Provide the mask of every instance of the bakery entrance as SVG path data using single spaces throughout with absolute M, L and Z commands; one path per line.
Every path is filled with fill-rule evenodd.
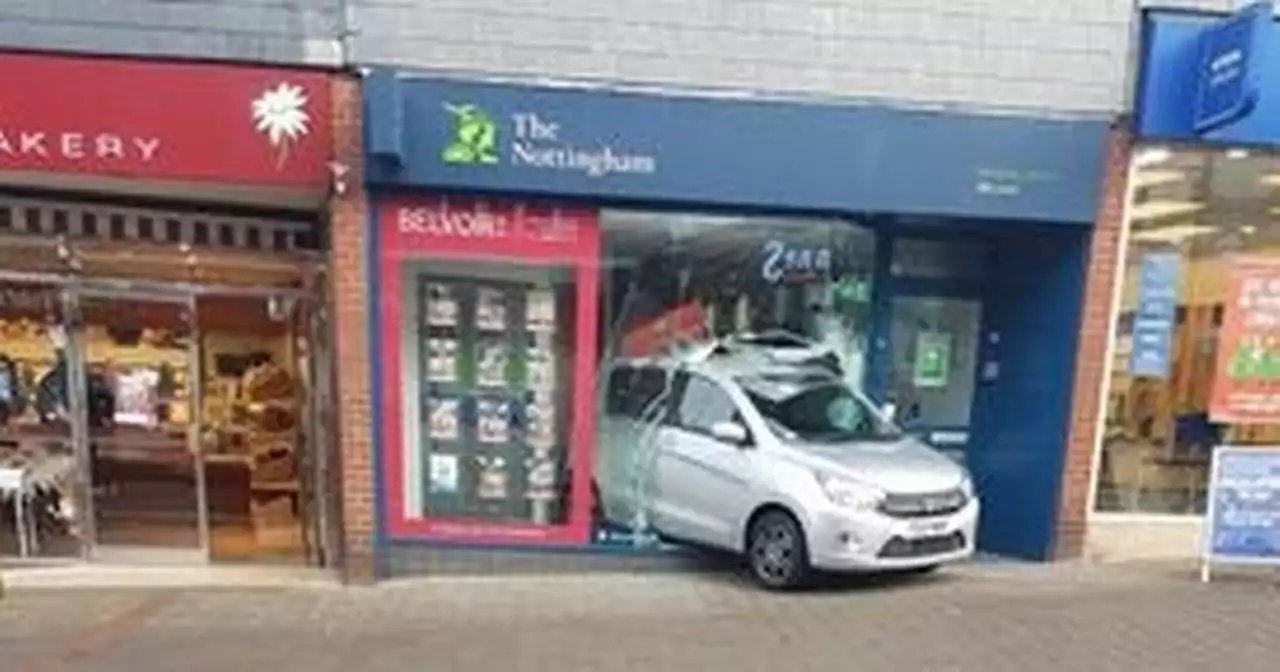
M 66 388 L 76 454 L 87 457 L 88 491 L 86 530 L 95 548 L 141 548 L 188 552 L 198 560 L 205 547 L 206 510 L 204 465 L 199 451 L 198 342 L 194 332 L 194 296 L 180 293 L 107 291 L 83 288 L 72 290 L 72 353 L 60 363 L 67 369 L 56 383 Z
M 0 556 L 40 560 L 66 557 L 148 564 L 214 560 L 323 565 L 340 530 L 329 493 L 332 409 L 325 238 L 312 213 L 243 208 L 226 214 L 156 202 L 125 205 L 9 194 L 0 189 Z
M 87 480 L 83 535 L 92 558 L 126 561 L 247 561 L 322 562 L 320 499 L 321 465 L 314 459 L 323 452 L 308 449 L 322 440 L 316 425 L 322 421 L 315 394 L 319 339 L 320 323 L 311 303 L 295 295 L 202 287 L 122 289 L 82 285 L 68 289 L 72 318 L 66 363 L 73 442 Z

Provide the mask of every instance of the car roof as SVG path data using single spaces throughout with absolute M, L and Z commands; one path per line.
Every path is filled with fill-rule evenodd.
M 810 363 L 773 362 L 754 353 L 730 352 L 712 353 L 707 358 L 690 360 L 673 356 L 662 356 L 620 359 L 613 362 L 612 367 L 653 367 L 671 371 L 681 368 L 721 380 L 738 384 L 755 391 L 773 390 L 779 393 L 785 389 L 796 391 L 805 387 L 839 381 L 839 377 L 829 369 Z

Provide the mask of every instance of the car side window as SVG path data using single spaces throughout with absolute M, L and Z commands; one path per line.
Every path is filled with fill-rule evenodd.
M 629 399 L 633 369 L 625 366 L 619 366 L 611 371 L 609 378 L 606 396 L 605 409 L 606 414 L 610 416 L 627 416 L 627 403 Z
M 740 421 L 740 415 L 736 405 L 728 394 L 721 386 L 706 378 L 692 373 L 686 380 L 676 415 L 679 426 L 688 430 L 709 435 L 713 426 L 718 422 Z
M 667 375 L 666 371 L 658 367 L 646 366 L 641 367 L 621 366 L 611 371 L 606 396 L 605 413 L 615 417 L 626 417 L 639 420 L 652 420 L 662 417 L 662 409 L 654 402 L 666 391 Z
M 631 401 L 631 416 L 644 421 L 661 420 L 665 414 L 666 404 L 659 404 L 655 403 L 667 390 L 667 371 L 658 367 L 647 366 L 636 369 L 636 375 L 632 382 Z

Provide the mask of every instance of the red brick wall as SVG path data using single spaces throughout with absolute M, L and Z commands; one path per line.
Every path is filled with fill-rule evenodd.
M 363 187 L 361 116 L 361 96 L 359 80 L 348 76 L 335 76 L 332 80 L 334 159 L 338 172 L 345 171 L 335 182 L 344 186 L 334 189 L 330 204 L 332 238 L 331 277 L 334 333 L 338 447 L 336 464 L 342 525 L 340 557 L 343 579 L 349 582 L 362 583 L 373 581 L 374 493 L 371 388 L 367 331 L 370 317 L 367 294 L 366 248 L 367 244 L 366 199 Z
M 1083 552 L 1089 491 L 1093 477 L 1092 470 L 1105 365 L 1120 240 L 1127 194 L 1127 181 L 1131 144 L 1128 119 L 1122 118 L 1114 122 L 1106 153 L 1102 191 L 1097 219 L 1090 242 L 1089 265 L 1086 276 L 1080 335 L 1074 374 L 1072 413 L 1065 456 L 1055 556 L 1060 559 L 1079 557 Z

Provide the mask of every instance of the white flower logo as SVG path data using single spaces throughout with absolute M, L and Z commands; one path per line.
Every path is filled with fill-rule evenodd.
M 311 119 L 305 108 L 309 99 L 302 87 L 282 82 L 274 88 L 269 88 L 257 99 L 252 102 L 252 114 L 257 132 L 265 133 L 276 152 L 276 163 L 277 169 L 281 168 L 288 156 L 291 146 L 308 133 Z

